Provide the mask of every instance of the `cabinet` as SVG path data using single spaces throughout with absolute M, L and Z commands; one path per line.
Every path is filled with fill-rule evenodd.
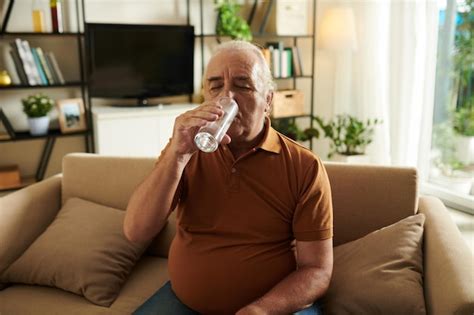
M 93 120 L 95 149 L 96 153 L 105 155 L 126 156 L 153 157 L 157 157 L 165 147 L 169 139 L 172 135 L 175 118 L 184 112 L 195 108 L 196 105 L 190 104 L 175 104 L 173 105 L 161 105 L 156 107 L 140 108 L 124 108 L 105 106 L 95 106 L 92 110 Z
M 86 88 L 84 76 L 83 47 L 83 34 L 79 32 L 51 33 L 15 32 L 9 32 L 8 27 L 15 1 L 9 0 L 6 5 L 6 12 L 1 25 L 0 34 L 0 42 L 7 43 L 19 38 L 38 43 L 48 43 L 48 41 L 61 42 L 61 46 L 66 47 L 72 47 L 77 46 L 77 54 L 78 58 L 75 62 L 77 63 L 79 71 L 79 78 L 67 81 L 63 84 L 57 84 L 33 86 L 23 84 L 19 84 L 7 86 L 0 86 L 0 97 L 4 94 L 14 91 L 22 92 L 26 91 L 30 94 L 37 93 L 48 93 L 47 91 L 53 89 L 61 89 L 66 88 L 75 90 L 75 93 L 79 93 L 83 100 L 85 105 L 86 117 L 90 118 L 90 106 L 85 97 Z M 91 142 L 91 121 L 87 118 L 87 130 L 73 133 L 62 134 L 59 129 L 50 129 L 47 135 L 41 136 L 33 136 L 26 132 L 15 132 L 15 137 L 10 139 L 4 139 L 0 140 L 0 147 L 3 143 L 30 140 L 40 140 L 44 141 L 42 152 L 39 158 L 38 166 L 34 178 L 23 178 L 21 187 L 43 179 L 52 152 L 57 138 L 64 137 L 79 136 L 84 138 L 87 153 L 92 151 Z M 81 0 L 75 0 L 74 5 L 77 12 L 80 10 L 80 4 Z M 80 20 L 78 18 L 77 23 L 77 30 L 82 29 Z M 18 104 L 21 104 L 21 97 L 18 95 Z

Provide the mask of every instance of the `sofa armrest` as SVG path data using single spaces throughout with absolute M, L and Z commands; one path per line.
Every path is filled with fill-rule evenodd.
M 49 225 L 54 219 L 61 206 L 61 181 L 62 175 L 59 174 L 50 178 L 17 191 L 0 198 L 0 273 L 4 271 L 8 266 L 18 258 Z
M 472 315 L 474 312 L 474 293 L 472 280 L 473 254 L 462 237 L 457 227 L 451 218 L 447 210 L 439 199 L 434 197 L 420 197 L 419 212 L 425 214 L 426 218 L 425 225 L 424 240 L 425 300 L 428 313 L 436 315 L 440 314 L 467 314 Z

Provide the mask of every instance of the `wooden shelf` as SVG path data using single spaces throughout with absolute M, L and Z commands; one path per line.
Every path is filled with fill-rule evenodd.
M 311 75 L 302 75 L 300 76 L 281 77 L 275 77 L 272 79 L 277 80 L 287 80 L 297 78 L 307 78 L 311 79 L 314 77 Z
M 6 90 L 27 89 L 44 89 L 53 88 L 74 87 L 81 87 L 84 83 L 85 82 L 78 81 L 74 81 L 72 82 L 68 82 L 64 84 L 43 85 L 34 85 L 36 86 L 28 85 L 18 85 L 0 86 L 0 90 Z
M 50 137 L 68 137 L 80 135 L 85 135 L 89 133 L 89 131 L 87 130 L 70 133 L 61 133 L 61 131 L 56 129 L 52 130 L 49 130 L 48 134 L 39 136 L 34 136 L 32 135 L 28 132 L 17 132 L 15 133 L 16 137 L 12 139 L 1 139 L 0 142 L 7 142 L 22 141 L 29 140 L 44 139 Z
M 0 34 L 1 37 L 20 37 L 24 36 L 31 37 L 39 36 L 44 37 L 71 37 L 84 36 L 84 33 L 70 32 L 59 33 L 43 32 L 4 32 Z
M 263 33 L 265 34 L 253 34 L 251 35 L 255 38 L 263 38 L 261 39 L 270 38 L 292 38 L 290 39 L 297 38 L 313 38 L 313 35 L 282 35 Z M 202 37 L 206 38 L 223 37 L 231 37 L 227 35 L 207 34 L 195 34 L 195 37 L 198 38 Z
M 299 115 L 290 116 L 278 117 L 271 117 L 273 116 L 269 117 L 273 120 L 288 119 L 301 118 L 312 117 L 312 115 L 310 114 L 303 114 Z

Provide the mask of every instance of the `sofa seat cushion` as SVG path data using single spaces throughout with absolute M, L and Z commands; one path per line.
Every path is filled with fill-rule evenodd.
M 167 259 L 148 256 L 143 256 L 132 271 L 116 300 L 108 307 L 99 306 L 91 303 L 83 297 L 59 289 L 43 286 L 21 285 L 13 285 L 0 292 L 0 314 L 61 314 L 84 315 L 107 314 L 121 315 L 130 314 L 142 304 L 168 280 L 167 265 Z
M 123 232 L 124 211 L 77 198 L 71 198 L 66 203 L 46 231 L 37 238 L 23 254 L 0 275 L 0 282 L 42 285 L 56 287 L 83 296 L 93 303 L 103 306 L 110 306 L 117 296 L 130 271 L 147 247 L 150 242 L 132 243 L 126 239 Z
M 324 314 L 410 314 L 414 315 L 426 313 L 423 288 L 423 229 L 425 217 L 422 213 L 404 219 L 396 223 L 371 233 L 360 239 L 335 247 L 334 252 L 334 265 L 333 276 L 328 290 L 323 300 Z

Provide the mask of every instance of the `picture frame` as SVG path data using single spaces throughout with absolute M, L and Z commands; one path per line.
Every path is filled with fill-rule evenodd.
M 63 99 L 57 101 L 57 105 L 60 129 L 62 133 L 70 133 L 74 132 L 83 131 L 87 129 L 85 110 L 83 100 L 80 98 L 73 98 L 71 99 Z

